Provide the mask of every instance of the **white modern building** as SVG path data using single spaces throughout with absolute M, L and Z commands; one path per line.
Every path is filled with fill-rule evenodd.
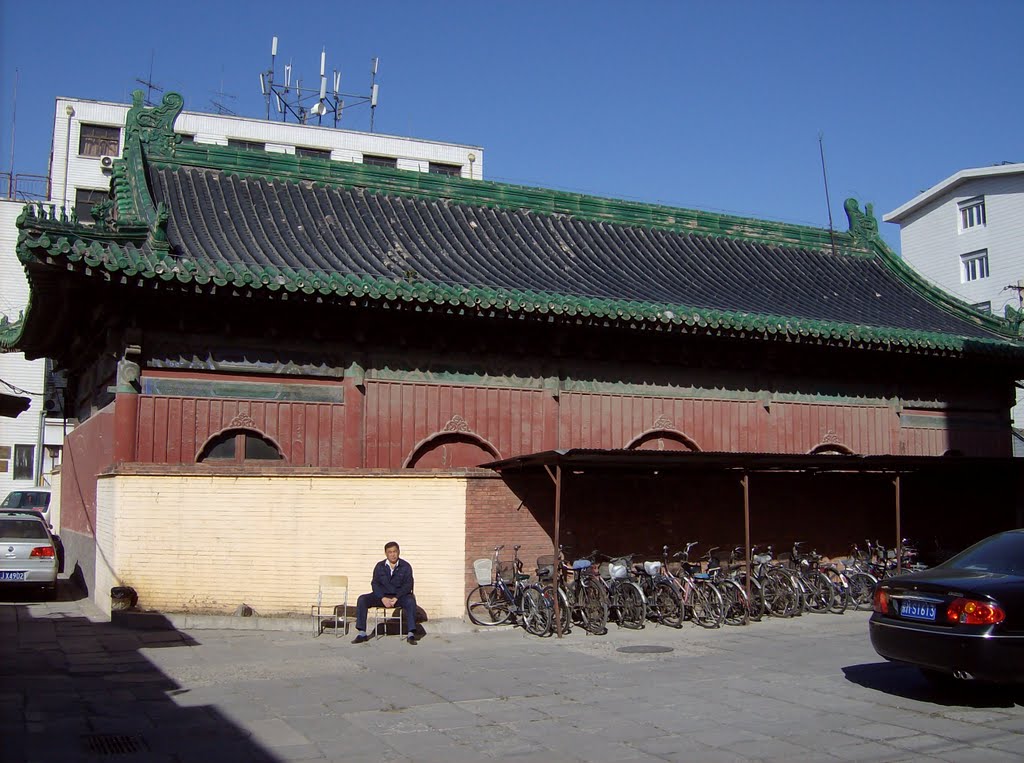
M 904 260 L 927 279 L 981 311 L 1003 315 L 1007 306 L 1020 310 L 1024 293 L 1024 163 L 1005 163 L 1000 165 L 962 170 L 940 182 L 884 216 L 884 221 L 900 225 L 901 251 Z M 1018 402 L 1013 413 L 1016 427 L 1024 426 L 1024 399 L 1018 394 Z
M 46 200 L 75 213 L 80 221 L 91 221 L 90 207 L 108 197 L 114 157 L 120 156 L 124 143 L 124 123 L 130 104 L 60 97 L 56 101 L 48 177 L 3 175 L 0 179 L 0 275 L 0 315 L 14 321 L 27 306 L 29 288 L 21 265 L 15 255 L 17 236 L 15 221 L 27 200 Z M 366 163 L 403 170 L 462 176 L 469 179 L 483 179 L 483 149 L 479 147 L 286 122 L 183 111 L 174 128 L 187 141 L 340 161 Z M 27 361 L 21 353 L 0 353 L 0 393 L 30 397 L 32 407 L 15 418 L 0 418 L 0 499 L 12 489 L 47 485 L 53 468 L 60 463 L 60 452 L 65 429 L 74 425 L 61 417 L 60 390 L 48 383 L 46 360 Z

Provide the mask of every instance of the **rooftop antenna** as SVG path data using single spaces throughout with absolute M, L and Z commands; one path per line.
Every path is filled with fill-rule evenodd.
M 292 85 L 293 66 L 290 62 L 283 67 L 283 78 L 279 80 L 276 64 L 278 49 L 278 36 L 273 36 L 271 47 L 271 59 L 269 68 L 259 74 L 260 88 L 265 101 L 266 118 L 271 120 L 271 104 L 275 106 L 282 122 L 292 119 L 301 124 L 307 124 L 312 117 L 316 118 L 318 124 L 322 125 L 326 115 L 333 119 L 333 126 L 337 128 L 342 118 L 347 98 L 350 106 L 370 104 L 370 131 L 373 131 L 374 112 L 378 101 L 378 86 L 376 80 L 379 58 L 373 58 L 370 92 L 366 95 L 341 92 L 341 72 L 335 68 L 328 83 L 326 47 L 322 48 L 320 55 L 319 80 L 315 88 L 303 87 L 301 78 L 296 78 Z
M 213 93 L 214 97 L 210 101 L 211 106 L 217 114 L 224 115 L 237 116 L 237 113 L 223 102 L 225 100 L 237 100 L 237 95 L 226 93 L 223 88 L 224 87 L 223 78 L 223 66 L 222 68 L 222 76 L 219 90 Z
M 148 79 L 136 78 L 136 82 L 140 84 L 145 85 L 147 89 L 145 101 L 145 105 L 149 107 L 153 107 L 152 96 L 153 91 L 159 93 L 163 93 L 163 88 L 155 84 L 152 80 L 155 55 L 155 50 L 151 50 L 151 61 Z
M 831 244 L 832 254 L 836 255 L 836 248 L 835 237 L 831 207 L 828 184 L 825 159 L 823 149 L 823 132 L 819 131 L 818 135 L 819 149 L 821 160 L 823 174 L 824 186 L 828 211 L 829 229 Z
M 20 76 L 20 70 L 16 67 L 12 103 L 10 154 L 8 193 L 6 198 L 15 199 L 15 153 L 16 119 L 17 92 Z

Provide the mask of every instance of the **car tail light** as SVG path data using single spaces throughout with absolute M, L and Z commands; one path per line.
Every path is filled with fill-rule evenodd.
M 54 548 L 51 546 L 45 546 L 33 548 L 30 554 L 31 558 L 43 557 L 50 558 L 54 557 Z
M 995 604 L 982 601 L 963 598 L 957 598 L 947 608 L 946 617 L 949 622 L 973 625 L 987 625 L 1000 623 L 1005 620 L 1005 611 Z
M 883 614 L 888 614 L 889 610 L 889 595 L 887 591 L 879 587 L 875 590 L 873 604 L 873 611 Z

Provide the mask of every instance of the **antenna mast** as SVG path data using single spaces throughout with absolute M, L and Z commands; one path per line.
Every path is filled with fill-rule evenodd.
M 155 54 L 155 50 L 151 50 L 151 61 L 148 79 L 136 78 L 136 82 L 147 87 L 147 92 L 145 102 L 146 106 L 151 107 L 154 105 L 151 98 L 154 89 L 157 93 L 163 93 L 163 88 L 152 82 Z
M 823 132 L 819 131 L 818 135 L 819 149 L 823 174 L 824 186 L 828 211 L 829 229 L 832 251 L 833 255 L 836 254 L 835 236 L 831 208 L 825 160 L 823 149 Z
M 289 115 L 299 124 L 308 124 L 311 116 L 317 117 L 317 124 L 322 124 L 324 116 L 331 115 L 334 127 L 337 128 L 345 108 L 345 98 L 354 99 L 350 106 L 370 104 L 370 132 L 373 132 L 373 121 L 378 99 L 378 86 L 376 80 L 379 58 L 372 59 L 371 84 L 369 96 L 341 92 L 341 72 L 336 69 L 332 72 L 329 92 L 326 71 L 326 49 L 322 48 L 320 55 L 319 83 L 317 88 L 303 88 L 301 78 L 292 84 L 292 63 L 283 66 L 283 80 L 277 80 L 276 60 L 278 49 L 278 37 L 274 35 L 272 39 L 270 67 L 259 75 L 261 92 L 265 100 L 267 120 L 271 119 L 271 103 L 273 102 L 282 121 L 288 121 Z

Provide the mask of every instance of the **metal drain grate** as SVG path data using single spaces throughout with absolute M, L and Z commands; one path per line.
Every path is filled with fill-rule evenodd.
M 670 647 L 657 645 L 636 645 L 634 646 L 629 646 L 619 647 L 616 651 L 623 653 L 638 653 L 647 654 L 672 652 L 674 648 Z
M 127 754 L 149 750 L 148 746 L 143 738 L 138 736 L 100 734 L 92 734 L 83 737 L 87 751 L 93 754 L 104 755 L 114 755 Z

